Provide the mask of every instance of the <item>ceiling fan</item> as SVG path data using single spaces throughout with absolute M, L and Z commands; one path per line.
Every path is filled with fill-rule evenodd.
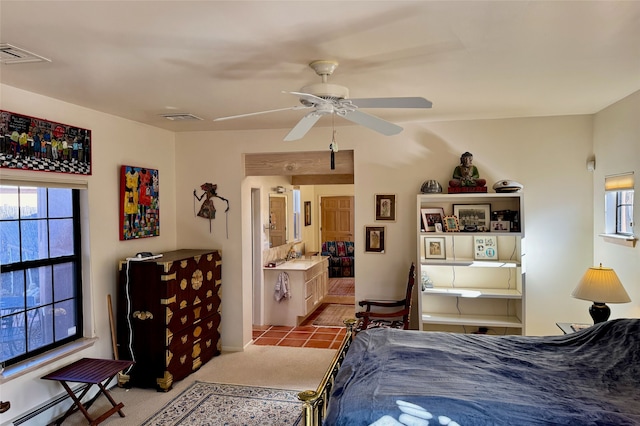
M 213 121 L 219 121 L 288 110 L 301 110 L 312 109 L 294 127 L 283 140 L 290 141 L 301 139 L 323 115 L 333 114 L 388 136 L 397 134 L 403 130 L 400 126 L 361 111 L 360 108 L 430 108 L 433 104 L 423 97 L 404 97 L 370 98 L 348 99 L 349 91 L 345 86 L 327 83 L 327 79 L 338 66 L 338 62 L 327 60 L 318 60 L 308 64 L 322 79 L 321 83 L 305 86 L 298 92 L 282 92 L 298 96 L 301 104 L 297 106 L 217 118 Z

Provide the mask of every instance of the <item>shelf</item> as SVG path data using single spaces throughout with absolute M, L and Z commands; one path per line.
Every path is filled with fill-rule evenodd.
M 523 237 L 523 232 L 461 232 L 428 232 L 421 230 L 419 235 L 429 237 L 441 237 L 446 236 L 457 237 L 470 236 L 468 237 L 481 236 L 489 236 L 510 237 L 508 236 L 517 237 Z
M 522 299 L 522 293 L 515 289 L 482 288 L 471 288 L 467 287 L 463 288 L 439 288 L 429 288 L 422 290 L 422 294 L 449 297 L 481 298 Z
M 434 314 L 422 313 L 422 323 L 427 324 L 456 325 L 469 326 L 498 327 L 523 328 L 523 325 L 519 318 L 512 316 L 475 315 L 443 314 Z
M 499 260 L 493 261 L 479 260 L 477 261 L 469 259 L 450 260 L 444 259 L 426 259 L 422 258 L 419 262 L 423 265 L 436 266 L 452 266 L 475 267 L 502 268 L 516 268 L 521 266 L 521 263 L 513 260 Z

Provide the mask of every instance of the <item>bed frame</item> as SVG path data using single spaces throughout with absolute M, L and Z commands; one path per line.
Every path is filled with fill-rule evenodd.
M 298 394 L 298 399 L 303 402 L 302 413 L 302 426 L 321 426 L 325 417 L 328 404 L 328 400 L 332 390 L 335 378 L 350 346 L 354 336 L 354 327 L 357 322 L 357 319 L 348 319 L 344 321 L 346 328 L 346 333 L 340 346 L 329 367 L 325 373 L 317 389 L 303 391 Z

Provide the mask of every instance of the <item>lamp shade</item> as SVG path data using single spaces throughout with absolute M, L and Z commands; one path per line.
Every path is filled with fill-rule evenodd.
M 606 268 L 601 265 L 598 267 L 590 267 L 586 272 L 572 293 L 573 297 L 594 302 L 609 303 L 626 303 L 631 301 L 631 300 L 614 270 L 611 268 Z

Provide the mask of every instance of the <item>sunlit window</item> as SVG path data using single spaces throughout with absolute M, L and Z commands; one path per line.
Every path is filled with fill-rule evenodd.
M 0 186 L 0 254 L 1 276 L 0 301 L 0 361 L 5 365 L 13 364 L 81 337 L 82 325 L 79 204 L 79 193 L 77 189 L 22 186 Z
M 634 236 L 633 224 L 634 184 L 634 176 L 632 172 L 620 175 L 610 176 L 605 177 L 605 233 L 610 234 L 615 234 L 623 236 Z

